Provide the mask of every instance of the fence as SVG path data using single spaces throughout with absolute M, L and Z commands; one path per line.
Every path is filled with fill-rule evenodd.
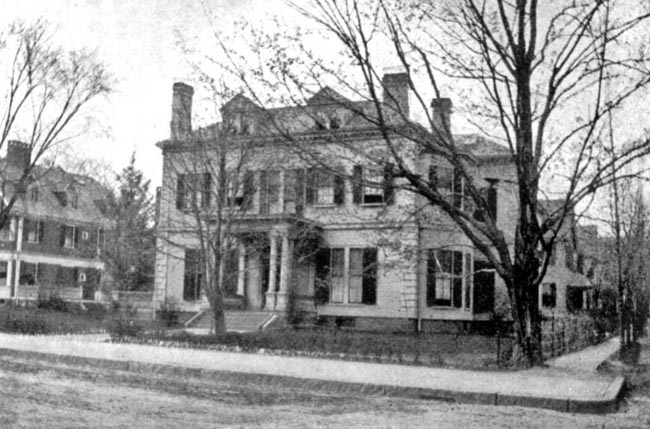
M 545 358 L 549 358 L 571 352 L 595 343 L 596 341 L 595 326 L 592 318 L 586 315 L 565 315 L 557 316 L 554 314 L 542 321 L 542 350 Z
M 139 292 L 117 291 L 113 291 L 112 294 L 113 300 L 119 303 L 124 308 L 131 308 L 136 310 L 138 316 L 144 318 L 151 318 L 154 314 L 154 309 L 153 292 Z

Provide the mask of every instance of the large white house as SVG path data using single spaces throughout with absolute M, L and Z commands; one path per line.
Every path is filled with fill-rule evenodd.
M 362 113 L 377 114 L 377 105 L 349 100 L 329 88 L 322 89 L 303 105 L 264 110 L 243 95 L 236 96 L 222 107 L 222 122 L 209 127 L 193 130 L 191 124 L 193 88 L 180 82 L 173 85 L 171 137 L 157 144 L 163 151 L 163 182 L 159 197 L 155 298 L 158 303 L 169 297 L 175 298 L 186 312 L 196 312 L 208 306 L 203 287 L 204 275 L 199 253 L 200 233 L 196 226 L 196 214 L 202 212 L 204 217 L 228 215 L 229 232 L 236 239 L 220 273 L 228 299 L 245 309 L 283 314 L 295 304 L 311 314 L 362 329 L 410 330 L 458 329 L 490 320 L 496 304 L 506 299 L 505 287 L 485 260 L 452 220 L 417 194 L 400 189 L 405 179 L 396 174 L 383 133 Z M 511 232 L 516 213 L 515 176 L 508 149 L 476 135 L 453 136 L 476 183 L 486 191 L 489 208 L 502 230 Z M 405 134 L 393 133 L 390 141 L 409 168 L 432 181 L 456 204 L 465 204 L 463 180 L 445 160 L 416 146 Z M 383 76 L 384 102 L 379 108 L 397 125 L 409 123 L 408 129 L 430 134 L 432 141 L 442 129 L 429 131 L 410 123 L 407 75 L 398 73 Z M 447 98 L 432 100 L 433 115 L 440 123 L 450 120 L 451 102 Z

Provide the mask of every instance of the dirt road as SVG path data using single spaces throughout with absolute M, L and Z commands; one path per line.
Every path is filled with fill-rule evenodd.
M 400 399 L 380 397 L 343 397 L 290 389 L 277 390 L 255 385 L 236 385 L 196 379 L 175 379 L 167 377 L 134 374 L 91 368 L 78 368 L 31 361 L 15 361 L 0 357 L 0 427 L 161 427 L 165 428 L 224 427 L 400 427 L 469 428 L 633 428 L 650 427 L 650 400 L 647 389 L 630 398 L 622 411 L 604 416 L 578 415 L 524 408 L 459 405 L 433 401 Z

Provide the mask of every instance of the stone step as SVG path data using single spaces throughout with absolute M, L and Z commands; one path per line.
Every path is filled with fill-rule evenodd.
M 259 330 L 264 323 L 271 317 L 271 313 L 265 312 L 226 311 L 225 316 L 227 329 L 230 331 L 247 332 Z M 191 324 L 188 328 L 209 329 L 212 327 L 212 315 L 208 310 L 205 313 Z

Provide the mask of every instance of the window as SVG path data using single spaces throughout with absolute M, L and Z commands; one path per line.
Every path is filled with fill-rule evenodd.
M 195 301 L 200 299 L 201 297 L 203 278 L 203 268 L 202 259 L 200 256 L 200 251 L 197 249 L 185 249 L 185 265 L 183 291 L 183 299 L 186 301 Z
M 105 244 L 105 231 L 102 227 L 98 228 L 97 239 L 97 244 L 98 248 L 102 248 Z
M 24 228 L 25 232 L 24 235 L 27 242 L 32 243 L 43 243 L 44 225 L 42 221 L 38 221 L 25 219 Z
M 77 192 L 73 189 L 69 191 L 69 202 L 71 207 L 76 209 L 77 207 L 78 209 L 78 196 Z
M 88 241 L 89 239 L 89 232 L 87 231 L 82 231 L 81 234 L 81 239 L 84 241 Z
M 556 283 L 543 283 L 541 288 L 542 298 L 542 308 L 556 308 Z
M 0 286 L 7 286 L 8 265 L 9 264 L 5 261 L 0 261 Z
M 429 166 L 429 181 L 430 185 L 443 195 L 451 195 L 453 206 L 462 210 L 463 204 L 464 181 L 461 174 L 457 169 L 449 167 L 445 167 L 434 165 Z
M 426 297 L 428 306 L 441 306 L 457 308 L 463 307 L 463 301 L 465 301 L 465 308 L 470 308 L 469 298 L 471 295 L 471 282 L 469 281 L 471 273 L 471 254 L 464 254 L 459 251 L 430 249 L 427 260 L 427 284 Z M 469 262 L 464 262 L 464 257 L 470 260 Z
M 376 303 L 376 280 L 377 258 L 377 250 L 374 248 L 367 248 L 363 249 L 350 249 L 349 293 L 349 303 L 358 303 L 372 305 Z
M 374 167 L 365 167 L 358 165 L 355 166 L 353 172 L 353 202 L 356 204 L 391 204 L 393 201 L 394 187 L 393 182 L 394 166 L 390 162 L 384 165 L 383 169 Z
M 260 171 L 260 214 L 268 214 L 276 211 L 278 205 L 280 200 L 280 187 L 281 183 L 280 178 L 280 171 L 277 170 Z
M 317 259 L 316 271 L 318 282 L 322 284 L 327 288 L 326 299 L 320 300 L 324 303 L 328 302 L 341 304 L 346 303 L 372 305 L 376 304 L 377 248 L 351 248 L 346 252 L 345 248 L 324 249 Z M 348 257 L 348 270 L 346 273 L 346 253 Z
M 490 186 L 479 190 L 480 194 L 487 204 L 488 208 L 488 212 L 491 218 L 496 222 L 497 220 L 497 188 L 492 185 Z M 484 212 L 477 208 L 474 212 L 474 218 L 479 221 L 484 222 L 485 220 Z
M 80 272 L 79 275 L 79 282 L 82 283 L 86 282 L 87 281 L 87 277 L 85 272 Z
M 0 241 L 14 241 L 16 236 L 15 231 L 15 223 L 13 218 L 8 218 L 3 226 L 0 230 Z
M 211 201 L 212 178 L 210 173 L 198 173 L 194 174 L 179 174 L 177 178 L 176 208 L 180 210 L 189 210 L 210 207 Z
M 62 237 L 61 241 L 62 247 L 69 248 L 75 248 L 75 246 L 77 239 L 76 227 L 72 226 L 64 225 L 62 228 Z
M 308 172 L 308 184 L 306 192 L 306 199 L 308 204 L 324 206 L 341 205 L 344 203 L 344 181 L 342 175 L 336 174 L 330 171 L 324 171 L 311 168 Z
M 38 187 L 34 187 L 30 189 L 30 201 L 35 202 L 37 202 L 39 198 L 39 189 Z
M 228 205 L 231 207 L 237 207 L 245 210 L 249 208 L 252 201 L 252 197 L 254 192 L 254 172 L 249 170 L 243 174 L 243 177 L 232 177 L 228 193 Z
M 32 285 L 36 284 L 37 280 L 37 266 L 35 263 L 23 262 L 20 265 L 19 284 L 24 285 Z

